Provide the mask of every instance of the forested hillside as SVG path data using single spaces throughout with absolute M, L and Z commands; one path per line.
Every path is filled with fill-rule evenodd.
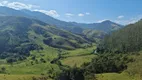
M 141 37 L 142 33 L 142 20 L 140 20 L 140 21 L 134 24 L 127 25 L 126 27 L 122 29 L 112 33 L 112 34 L 109 35 L 105 37 L 105 38 L 101 44 L 100 45 L 99 44 L 98 51 L 102 52 L 115 53 L 122 53 L 133 52 L 142 50 L 142 35 Z

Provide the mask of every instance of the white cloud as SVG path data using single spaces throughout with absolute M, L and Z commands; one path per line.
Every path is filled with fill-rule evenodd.
M 84 13 L 79 13 L 78 16 L 81 17 L 88 15 L 90 15 L 90 13 L 88 12 Z
M 30 4 L 26 4 L 18 2 L 13 2 L 5 1 L 1 1 L 0 4 L 0 6 L 4 6 L 18 10 L 24 9 L 28 9 L 28 10 L 41 12 L 47 15 L 54 17 L 59 17 L 60 16 L 57 12 L 56 10 L 52 10 L 46 11 L 48 10 L 44 10 L 38 9 L 41 7 L 39 6 Z
M 7 4 L 9 2 L 7 1 L 1 1 L 0 4 L 0 6 L 3 6 Z
M 41 7 L 40 6 L 28 4 L 26 4 L 18 2 L 13 2 L 5 1 L 1 1 L 0 4 L 0 6 L 4 6 L 12 8 L 17 10 L 24 9 L 32 10 L 33 9 Z
M 77 15 L 80 17 L 83 17 L 85 15 L 81 13 Z
M 137 15 L 139 16 L 135 16 L 131 18 L 125 19 L 121 19 L 111 20 L 110 21 L 124 25 L 132 24 L 138 22 L 141 18 L 142 20 L 142 15 Z M 96 21 L 99 23 L 103 22 L 107 20 L 108 20 L 110 19 L 105 19 L 101 20 Z
M 54 17 L 59 17 L 60 16 L 57 12 L 56 10 L 48 10 L 50 11 L 44 10 L 40 10 L 36 9 L 38 10 L 33 10 L 36 11 L 41 12 L 47 15 Z
M 90 13 L 88 12 L 84 13 L 87 15 L 90 15 Z
M 110 20 L 108 19 L 102 19 L 104 20 L 99 20 L 96 22 L 101 23 L 105 21 Z
M 125 25 L 131 24 L 135 23 L 141 19 L 142 19 L 142 15 L 139 15 L 132 18 L 126 19 L 113 20 L 115 21 L 113 22 L 119 23 Z
M 9 2 L 7 1 L 2 1 L 2 4 L 5 5 Z
M 125 16 L 121 15 L 116 18 L 120 19 L 125 18 L 123 17 Z
M 68 17 L 71 17 L 75 15 L 71 13 L 70 13 L 68 13 L 64 14 Z
M 128 22 L 125 23 L 129 24 L 132 24 L 137 22 L 138 21 L 142 18 L 142 15 L 140 15 L 134 18 L 132 18 L 126 21 Z

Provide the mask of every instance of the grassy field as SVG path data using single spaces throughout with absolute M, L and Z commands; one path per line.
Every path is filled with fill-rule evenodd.
M 61 56 L 66 57 L 60 60 L 63 65 L 67 65 L 71 67 L 75 66 L 79 67 L 84 63 L 90 62 L 92 59 L 93 58 L 97 55 L 92 54 L 93 52 L 96 48 L 95 44 L 94 46 L 83 49 L 82 48 L 80 49 L 66 51 L 66 54 L 65 54 Z
M 94 59 L 95 55 L 84 55 L 86 56 L 81 56 L 69 57 L 61 60 L 61 61 L 63 65 L 67 65 L 71 67 L 75 67 L 73 66 L 79 67 L 84 63 L 90 62 L 92 59 L 93 57 Z
M 0 80 L 32 80 L 33 77 L 36 77 L 37 78 L 41 76 L 37 75 L 12 75 L 0 74 Z
M 95 75 L 97 76 L 97 80 L 141 80 L 141 79 L 138 75 L 134 76 L 133 77 L 124 72 L 120 73 L 121 74 L 117 73 L 107 73 L 99 74 Z
M 90 54 L 96 49 L 96 45 L 93 45 L 93 46 L 86 48 L 83 49 L 83 48 L 72 50 L 64 51 L 67 53 L 62 56 L 66 57 L 69 57 L 82 55 L 86 55 Z
M 98 80 L 136 80 L 138 79 L 133 79 L 133 78 L 124 73 L 119 74 L 117 73 L 105 73 L 103 74 L 98 74 L 97 77 Z

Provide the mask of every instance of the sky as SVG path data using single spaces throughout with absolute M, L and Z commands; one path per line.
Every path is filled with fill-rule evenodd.
M 26 9 L 34 11 L 38 11 L 46 14 L 55 18 L 59 19 L 59 20 L 75 22 L 82 23 L 96 23 L 101 22 L 106 20 L 110 20 L 117 23 L 125 25 L 132 23 L 134 23 L 142 18 L 142 0 L 0 0 L 0 6 L 5 6 L 13 8 L 18 10 L 21 9 Z

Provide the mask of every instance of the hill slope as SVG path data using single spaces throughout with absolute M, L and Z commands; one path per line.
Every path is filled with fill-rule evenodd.
M 1 16 L 0 19 L 0 56 L 1 58 L 12 57 L 19 57 L 23 59 L 24 57 L 22 56 L 28 56 L 31 50 L 40 50 L 45 48 L 40 44 L 45 44 L 52 47 L 62 49 L 73 49 L 83 47 L 89 43 L 87 40 L 78 35 L 76 35 L 66 31 L 55 28 L 57 27 L 51 26 L 43 22 L 36 20 L 23 17 L 4 16 L 3 16 Z

